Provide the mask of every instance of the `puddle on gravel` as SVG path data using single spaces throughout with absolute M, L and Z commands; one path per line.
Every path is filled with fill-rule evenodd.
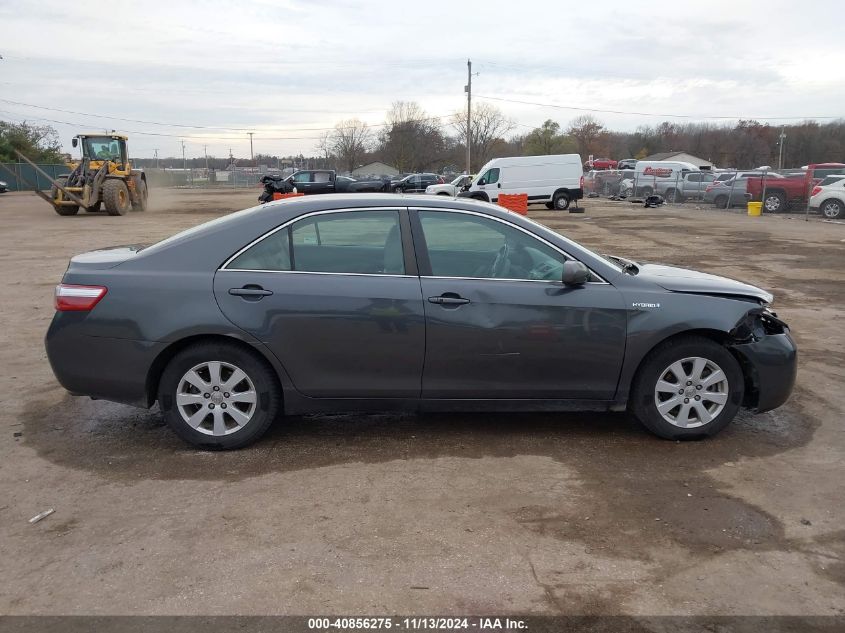
M 800 395 L 796 393 L 789 405 L 759 416 L 742 413 L 720 436 L 700 442 L 669 442 L 650 435 L 626 414 L 406 414 L 297 416 L 280 420 L 257 445 L 234 452 L 206 452 L 190 449 L 171 433 L 157 410 L 146 411 L 109 403 L 67 396 L 30 405 L 22 418 L 25 443 L 51 462 L 124 483 L 141 480 L 222 480 L 234 483 L 251 477 L 341 465 L 384 463 L 399 460 L 532 456 L 549 457 L 575 472 L 579 486 L 567 493 L 575 504 L 515 507 L 507 513 L 515 525 L 540 537 L 583 544 L 585 554 L 605 559 L 628 560 L 647 567 L 664 564 L 650 559 L 652 552 L 680 546 L 695 556 L 710 556 L 734 550 L 782 550 L 791 547 L 778 520 L 759 508 L 722 491 L 720 483 L 707 474 L 710 469 L 746 458 L 771 456 L 803 445 L 810 441 L 817 422 L 800 413 Z M 596 614 L 613 603 L 617 612 L 632 586 L 606 586 L 608 604 L 582 607 Z M 568 600 L 578 599 L 580 589 L 552 580 L 547 593 L 564 592 Z M 831 577 L 841 577 L 841 568 L 831 567 Z M 490 482 L 478 481 L 479 492 Z M 594 594 L 585 588 L 584 599 Z

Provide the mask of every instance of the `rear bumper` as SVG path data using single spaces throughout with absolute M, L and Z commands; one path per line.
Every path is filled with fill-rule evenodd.
M 741 356 L 750 372 L 750 384 L 747 384 L 746 402 L 758 412 L 769 411 L 782 405 L 790 396 L 795 382 L 797 370 L 797 349 L 793 340 L 787 331 L 781 334 L 768 334 L 752 342 L 733 345 L 732 348 Z
M 143 407 L 149 406 L 147 394 L 147 376 L 154 360 L 164 347 L 163 343 L 117 338 L 89 336 L 77 332 L 79 323 L 74 313 L 57 313 L 46 335 L 45 344 L 48 360 L 59 383 L 73 395 L 83 395 Z

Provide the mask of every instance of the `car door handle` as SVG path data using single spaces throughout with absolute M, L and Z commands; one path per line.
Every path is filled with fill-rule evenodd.
M 239 296 L 247 298 L 258 299 L 265 296 L 269 296 L 274 293 L 259 286 L 249 285 L 251 286 L 245 286 L 241 288 L 231 288 L 228 292 L 230 295 Z
M 470 303 L 470 300 L 459 296 L 453 293 L 446 293 L 440 296 L 429 297 L 428 301 L 435 304 L 452 307 L 453 306 L 457 307 L 458 306 Z
M 501 188 L 501 183 L 497 183 L 497 188 Z

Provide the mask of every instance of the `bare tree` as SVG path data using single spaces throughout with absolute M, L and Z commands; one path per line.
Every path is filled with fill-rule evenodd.
M 318 140 L 315 148 L 323 160 L 323 168 L 329 168 L 330 163 L 330 159 L 332 156 L 332 135 L 329 131 L 325 131 Z
M 479 166 L 487 162 L 495 146 L 504 142 L 503 136 L 509 132 L 515 127 L 515 123 L 494 106 L 482 102 L 473 107 L 470 125 L 471 129 L 471 157 L 474 164 Z M 459 140 L 466 148 L 467 130 L 467 121 L 466 108 L 461 112 L 455 113 L 452 118 L 452 125 L 458 133 Z
M 433 168 L 435 164 L 442 161 L 446 150 L 446 141 L 438 119 L 430 116 L 415 102 L 398 101 L 393 103 L 386 117 L 386 124 L 379 136 L 379 149 L 382 159 L 394 166 L 401 172 Z
M 361 159 L 368 151 L 372 143 L 372 132 L 365 123 L 356 118 L 343 121 L 337 124 L 328 139 L 329 147 L 332 153 L 337 156 L 342 165 L 351 173 L 358 166 Z
M 606 135 L 603 125 L 590 115 L 581 115 L 570 122 L 567 132 L 568 135 L 574 138 L 578 146 L 579 151 L 583 159 L 586 159 L 590 154 L 597 155 L 604 151 L 604 143 Z

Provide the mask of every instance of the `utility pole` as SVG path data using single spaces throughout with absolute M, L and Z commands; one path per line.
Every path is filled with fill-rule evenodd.
M 208 162 L 207 147 L 207 145 L 203 145 L 204 149 L 205 159 L 205 166 L 207 173 L 209 168 Z
M 786 135 L 784 131 L 784 127 L 782 127 L 779 137 L 779 143 L 778 168 L 780 171 L 783 167 L 783 150 L 784 142 L 786 138 Z
M 186 161 L 185 150 L 185 141 L 180 139 L 182 151 L 183 161 L 183 171 L 187 171 Z
M 465 91 L 467 94 L 467 110 L 466 133 L 466 173 L 471 175 L 471 98 L 472 64 L 470 59 L 467 60 L 468 76 L 468 81 L 465 87 Z
M 159 167 L 159 165 L 158 148 L 155 148 L 154 151 L 155 164 L 155 168 L 158 169 Z
M 254 160 L 253 147 L 253 132 L 249 132 L 250 142 L 250 156 L 251 160 Z

